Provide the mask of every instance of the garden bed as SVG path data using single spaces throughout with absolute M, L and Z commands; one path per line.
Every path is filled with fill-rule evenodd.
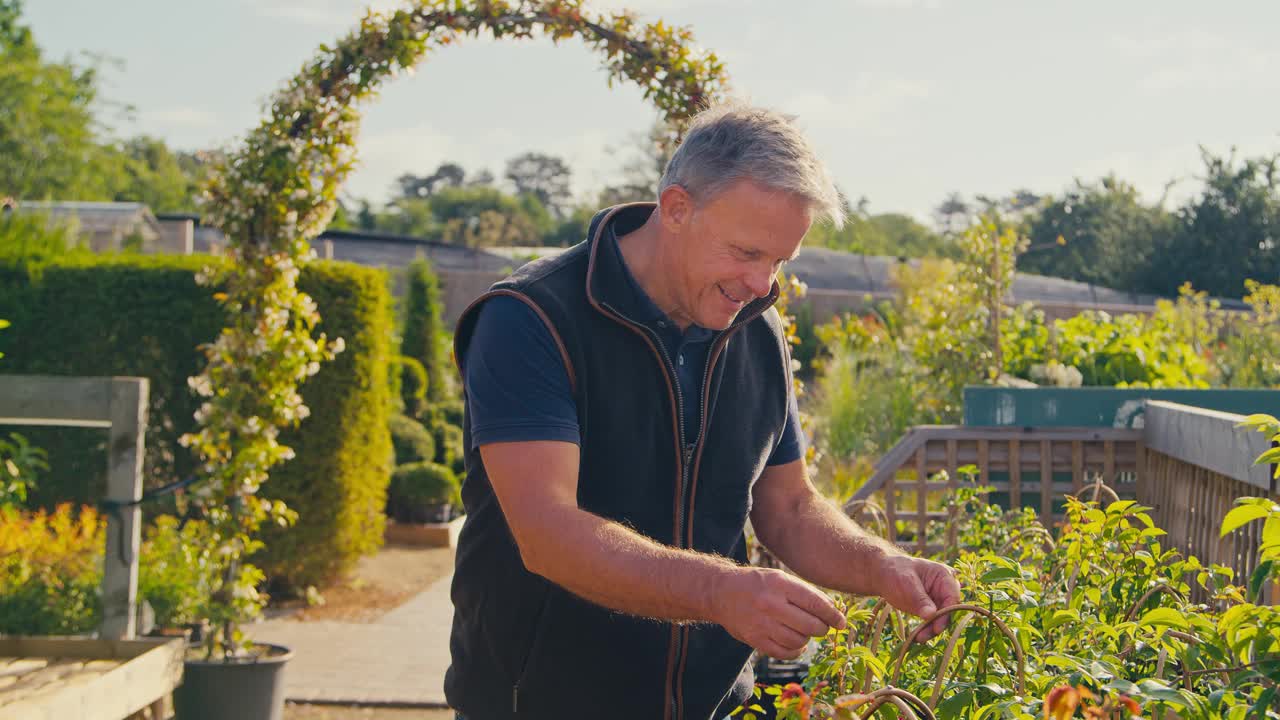
M 184 640 L 172 638 L 121 641 L 62 637 L 16 637 L 0 637 L 0 720 L 123 720 L 150 708 L 154 718 L 169 717 L 167 710 L 170 693 L 182 681 Z

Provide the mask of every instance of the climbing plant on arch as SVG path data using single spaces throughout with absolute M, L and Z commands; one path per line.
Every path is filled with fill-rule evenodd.
M 212 631 L 206 638 L 207 653 L 237 654 L 245 649 L 237 625 L 262 609 L 254 588 L 262 574 L 241 560 L 259 546 L 254 534 L 263 521 L 289 523 L 294 514 L 282 504 L 256 495 L 273 466 L 292 457 L 292 451 L 277 440 L 279 430 L 304 419 L 309 413 L 299 393 L 299 385 L 342 349 L 342 339 L 313 333 L 319 317 L 314 301 L 295 287 L 300 267 L 314 257 L 309 242 L 328 224 L 336 207 L 336 192 L 354 165 L 360 103 L 372 97 L 382 82 L 413 67 L 430 51 L 482 33 L 519 39 L 542 35 L 556 42 L 576 37 L 603 55 L 609 82 L 633 81 L 677 130 L 701 107 L 714 101 L 727 89 L 724 68 L 714 55 L 694 50 L 690 31 L 661 23 L 641 24 L 632 13 L 593 14 L 577 0 L 415 0 L 399 12 L 366 14 L 357 28 L 332 45 L 326 45 L 272 98 L 266 118 L 217 166 L 205 189 L 206 219 L 227 235 L 229 262 L 202 273 L 198 281 L 221 288 L 217 296 L 231 322 L 205 350 L 207 366 L 188 382 L 206 400 L 195 416 L 200 429 L 182 439 L 200 459 L 208 495 L 210 529 L 223 562 L 208 611 Z

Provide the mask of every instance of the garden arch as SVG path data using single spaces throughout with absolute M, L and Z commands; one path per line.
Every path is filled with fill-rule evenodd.
M 342 348 L 342 341 L 313 333 L 319 317 L 313 300 L 295 286 L 300 266 L 314 256 L 309 243 L 328 223 L 336 208 L 336 192 L 354 165 L 360 102 L 370 99 L 385 80 L 416 65 L 429 51 L 488 30 L 494 37 L 524 39 L 540 34 L 556 42 L 576 36 L 603 55 L 609 83 L 624 80 L 639 84 L 646 99 L 662 112 L 675 133 L 697 110 L 717 99 L 726 90 L 726 75 L 716 55 L 694 51 L 690 31 L 661 23 L 641 24 L 632 13 L 593 14 L 577 0 L 412 0 L 405 9 L 389 13 L 369 12 L 355 29 L 320 52 L 272 98 L 266 118 L 238 146 L 219 161 L 205 187 L 205 220 L 226 234 L 228 261 L 201 273 L 196 280 L 214 287 L 231 323 L 204 350 L 208 363 L 189 385 L 206 400 L 196 414 L 198 430 L 181 439 L 197 455 L 210 498 L 208 518 L 224 558 L 223 591 L 250 586 L 255 576 L 239 561 L 255 547 L 253 537 L 262 521 L 289 522 L 294 515 L 281 504 L 256 495 L 273 466 L 292 457 L 292 450 L 276 441 L 279 429 L 298 422 L 309 414 L 298 391 L 302 382 Z M 233 622 L 244 610 L 228 606 L 226 615 L 215 620 L 215 644 L 229 648 L 240 644 Z

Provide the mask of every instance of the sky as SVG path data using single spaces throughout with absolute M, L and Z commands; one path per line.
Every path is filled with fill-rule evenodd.
M 698 44 L 723 59 L 736 96 L 796 115 L 846 196 L 867 198 L 871 212 L 905 212 L 928 222 L 933 209 L 951 192 L 1000 196 L 1019 188 L 1050 194 L 1113 173 L 1134 184 L 1152 202 L 1166 194 L 1171 204 L 1199 190 L 1200 151 L 1252 155 L 1280 153 L 1280 4 L 1271 0 L 1210 2 L 1173 0 L 638 0 L 588 0 L 587 7 L 606 11 L 628 6 L 646 20 L 690 26 Z M 411 74 L 395 78 L 366 109 L 358 149 L 360 165 L 343 190 L 346 195 L 385 203 L 401 173 L 428 174 L 445 160 L 501 177 L 506 159 L 530 150 L 561 156 L 572 166 L 574 193 L 584 199 L 619 178 L 631 147 L 657 116 L 632 85 L 608 87 L 600 59 L 578 41 L 479 39 L 431 52 Z M 105 97 L 134 111 L 113 111 L 109 119 L 119 135 L 152 134 L 179 149 L 191 150 L 232 144 L 260 119 L 264 101 L 313 55 L 317 47 L 355 27 L 369 0 L 25 0 L 25 18 L 48 57 L 84 60 L 89 52 L 113 60 L 103 68 Z M 375 0 L 375 8 L 397 7 L 397 0 Z

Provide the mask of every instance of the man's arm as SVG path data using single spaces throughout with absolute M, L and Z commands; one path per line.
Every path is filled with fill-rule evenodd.
M 829 626 L 844 627 L 844 618 L 825 595 L 798 579 L 778 571 L 738 566 L 724 558 L 664 546 L 615 522 L 584 511 L 577 505 L 578 448 L 572 443 L 549 441 L 491 443 L 480 447 L 485 468 L 527 568 L 589 601 L 631 614 L 682 622 L 716 622 L 742 641 L 774 657 L 796 657 L 811 637 L 824 635 Z
M 881 596 L 900 610 L 924 617 L 942 607 L 960 602 L 960 589 L 949 568 L 942 564 L 910 556 L 884 540 L 867 534 L 809 483 L 803 459 L 782 465 L 768 466 L 753 489 L 752 524 L 761 542 L 790 569 L 815 584 L 851 594 Z M 931 637 L 946 628 L 945 619 L 940 619 L 922 639 Z

